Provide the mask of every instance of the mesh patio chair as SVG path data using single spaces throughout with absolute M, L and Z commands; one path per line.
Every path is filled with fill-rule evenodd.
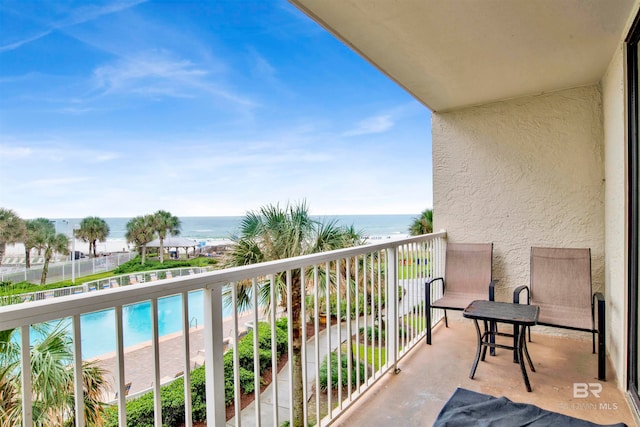
M 596 333 L 598 337 L 598 379 L 604 381 L 606 377 L 605 364 L 605 304 L 604 297 L 600 292 L 593 293 L 591 275 L 591 253 L 589 248 L 551 248 L 531 247 L 530 285 L 517 287 L 514 292 L 514 302 L 519 303 L 520 295 L 523 290 L 527 290 L 527 303 L 540 306 L 540 312 L 537 324 L 573 330 L 588 332 L 592 334 L 592 352 L 596 353 Z M 597 326 L 596 323 L 596 308 L 597 310 Z M 529 330 L 529 342 L 531 337 Z
M 445 265 L 445 276 L 431 279 L 426 282 L 425 287 L 426 313 L 426 343 L 431 345 L 431 308 L 444 309 L 445 326 L 448 327 L 447 310 L 464 310 L 473 300 L 494 300 L 494 287 L 497 280 L 492 280 L 492 243 L 447 243 Z M 442 297 L 433 300 L 432 291 L 434 284 L 439 282 L 443 287 Z

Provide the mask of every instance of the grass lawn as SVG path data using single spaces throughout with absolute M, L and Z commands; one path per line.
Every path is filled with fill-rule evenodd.
M 379 370 L 386 362 L 386 348 L 383 343 L 382 345 L 381 353 L 377 345 L 367 344 L 366 354 L 365 351 L 365 347 L 363 343 L 354 343 L 352 350 L 355 358 L 362 361 L 366 361 L 367 367 L 371 367 L 375 371 Z

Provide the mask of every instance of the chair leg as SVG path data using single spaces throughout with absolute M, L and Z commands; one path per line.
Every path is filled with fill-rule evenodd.
M 426 344 L 431 345 L 432 340 L 431 331 L 431 302 L 429 285 L 425 285 L 425 300 L 426 334 Z
M 606 326 L 605 307 L 604 300 L 599 300 L 598 303 L 598 379 L 602 381 L 606 381 Z
M 444 310 L 444 317 L 445 321 L 445 325 L 448 329 L 448 323 L 447 312 L 445 308 Z
M 431 324 L 431 307 L 427 305 L 426 312 L 426 344 L 430 344 L 432 343 Z

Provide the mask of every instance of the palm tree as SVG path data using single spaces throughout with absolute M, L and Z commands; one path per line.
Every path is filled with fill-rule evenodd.
M 96 241 L 104 242 L 109 234 L 110 230 L 106 221 L 98 217 L 85 217 L 80 223 L 80 229 L 75 231 L 75 236 L 83 241 L 89 243 L 89 253 L 96 257 Z
M 60 233 L 56 234 L 55 231 L 47 230 L 45 236 L 44 245 L 44 262 L 40 285 L 46 285 L 46 278 L 48 273 L 49 263 L 54 253 L 60 253 L 65 255 L 69 253 L 69 238 L 64 234 Z
M 178 217 L 172 215 L 170 212 L 160 210 L 153 214 L 155 232 L 158 234 L 160 243 L 160 262 L 163 263 L 164 251 L 163 243 L 168 233 L 173 236 L 176 236 L 180 234 L 181 223 Z
M 1 265 L 6 249 L 6 244 L 14 244 L 24 240 L 25 232 L 25 226 L 24 222 L 12 209 L 0 208 L 0 265 Z
M 43 218 L 36 218 L 38 219 L 27 220 L 25 221 L 26 231 L 24 240 L 25 252 L 25 260 L 26 268 L 30 269 L 30 258 L 31 250 L 34 249 L 43 250 L 45 246 L 45 242 L 47 233 L 55 233 L 55 226 L 49 219 Z
M 310 217 L 306 203 L 302 202 L 298 205 L 281 208 L 277 205 L 269 205 L 262 207 L 258 212 L 248 212 L 241 222 L 239 235 L 232 237 L 234 244 L 225 261 L 225 267 L 240 266 L 292 257 L 356 245 L 362 241 L 361 237 L 351 229 L 337 227 L 335 220 L 324 224 L 314 220 Z M 292 270 L 291 275 L 291 304 L 289 316 L 293 329 L 291 362 L 293 367 L 293 376 L 292 380 L 293 400 L 292 404 L 294 409 L 292 427 L 302 427 L 303 421 L 302 346 L 302 325 L 301 312 L 305 297 L 301 289 L 304 280 L 299 270 Z M 237 285 L 239 309 L 243 309 L 251 306 L 250 285 L 245 282 Z M 286 307 L 287 291 L 284 273 L 276 277 L 276 299 Z M 268 310 L 274 302 L 270 302 L 270 280 L 260 284 L 259 294 L 260 304 Z M 228 290 L 225 294 L 225 303 L 230 303 Z
M 141 254 L 141 264 L 144 265 L 146 256 L 146 245 L 153 240 L 155 231 L 154 224 L 154 217 L 151 215 L 146 215 L 144 216 L 139 216 L 132 219 L 127 223 L 125 236 L 128 243 L 134 243 Z
M 433 209 L 425 209 L 419 216 L 414 218 L 409 230 L 411 236 L 414 236 L 431 233 L 433 232 Z
M 34 337 L 36 338 L 30 348 L 32 378 L 33 422 L 34 426 L 59 426 L 75 419 L 73 370 L 69 369 L 73 361 L 72 340 L 60 322 L 56 327 L 35 326 Z M 0 331 L 0 418 L 3 425 L 20 425 L 22 421 L 21 399 L 21 381 L 19 340 L 15 340 L 16 329 Z M 106 406 L 101 400 L 107 385 L 105 378 L 107 372 L 94 362 L 83 362 L 82 372 L 84 386 L 85 416 L 86 424 L 92 426 L 102 425 L 102 417 Z

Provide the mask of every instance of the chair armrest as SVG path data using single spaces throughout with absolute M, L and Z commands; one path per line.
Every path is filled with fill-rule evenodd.
M 595 323 L 595 309 L 597 308 L 599 316 L 604 310 L 605 308 L 604 303 L 605 305 L 605 300 L 604 295 L 600 292 L 595 292 L 592 296 L 592 318 Z M 598 331 L 600 328 L 600 324 L 598 324 Z
M 605 300 L 604 295 L 600 292 L 595 292 L 592 296 L 594 304 L 597 299 L 598 303 L 603 303 Z
M 445 285 L 444 278 L 442 277 L 436 277 L 438 278 L 434 278 L 428 279 L 425 285 L 426 285 L 427 290 L 430 290 L 434 282 L 439 281 L 442 283 L 442 289 L 444 294 Z
M 495 285 L 498 281 L 499 283 L 499 279 L 495 279 L 491 281 L 489 285 L 489 301 L 495 301 Z
M 426 308 L 430 310 L 431 304 L 431 292 L 432 284 L 434 284 L 434 282 L 439 281 L 442 283 L 442 290 L 444 295 L 445 282 L 443 277 L 438 277 L 436 278 L 432 278 L 427 280 L 425 284 L 425 298 Z
M 523 290 L 526 290 L 527 299 L 526 300 L 526 304 L 530 304 L 530 290 L 528 286 L 524 285 L 523 285 L 516 288 L 513 293 L 513 302 L 519 305 L 520 295 Z

